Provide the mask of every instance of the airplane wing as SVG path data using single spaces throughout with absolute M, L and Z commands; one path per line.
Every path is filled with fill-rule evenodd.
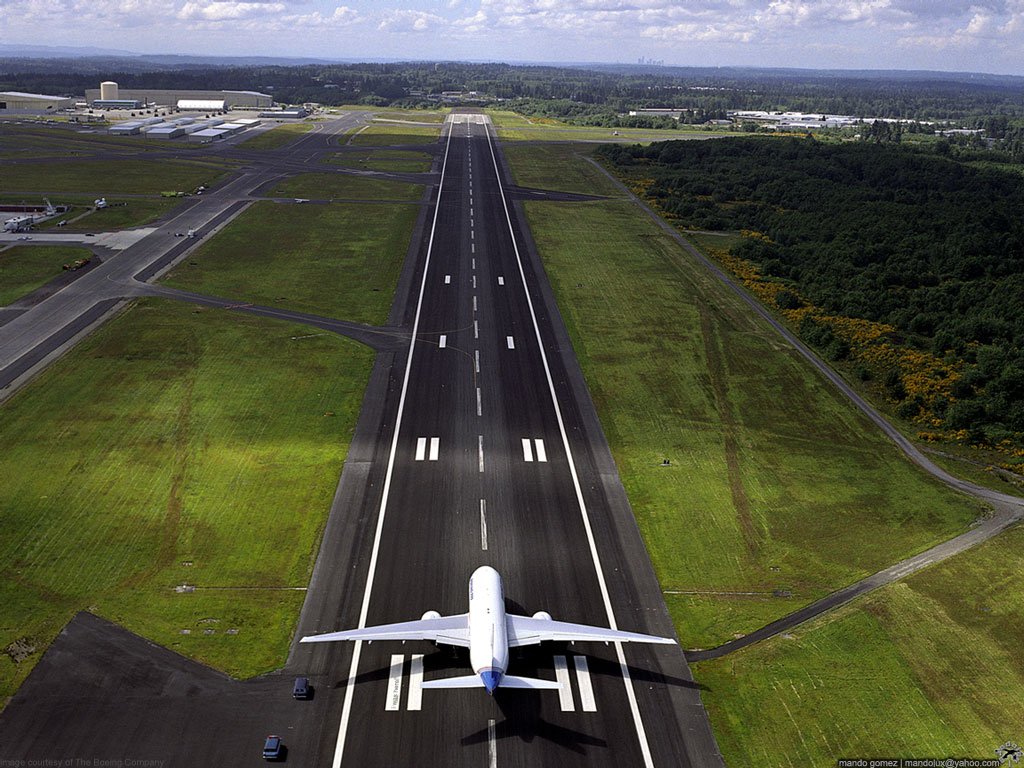
M 612 629 L 509 614 L 507 618 L 508 647 L 517 647 L 538 644 L 545 641 L 586 641 L 609 642 L 634 642 L 668 644 L 676 643 L 674 639 Z
M 469 648 L 468 614 L 457 615 L 417 620 L 302 637 L 301 643 L 367 640 L 428 640 L 443 644 Z

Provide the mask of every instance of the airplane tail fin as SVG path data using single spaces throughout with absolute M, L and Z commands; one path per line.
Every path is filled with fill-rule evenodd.
M 501 678 L 499 687 L 513 689 L 552 690 L 560 689 L 560 684 L 556 681 L 504 675 Z M 437 679 L 423 682 L 420 686 L 424 689 L 447 689 L 470 688 L 483 688 L 483 682 L 477 674 L 459 677 Z

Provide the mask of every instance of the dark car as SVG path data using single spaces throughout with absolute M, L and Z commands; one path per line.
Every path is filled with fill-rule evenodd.
M 262 755 L 265 760 L 278 760 L 283 756 L 284 746 L 280 737 L 275 735 L 269 735 L 266 739 L 263 749 Z
M 295 679 L 292 696 L 296 699 L 301 700 L 312 698 L 312 688 L 309 684 L 308 678 L 304 677 L 299 677 Z

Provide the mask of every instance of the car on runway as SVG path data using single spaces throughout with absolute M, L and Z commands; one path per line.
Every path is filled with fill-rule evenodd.
M 271 761 L 282 759 L 284 754 L 284 746 L 280 736 L 271 735 L 266 738 L 261 756 L 266 760 Z
M 312 694 L 312 688 L 309 684 L 308 678 L 304 677 L 299 677 L 295 679 L 292 696 L 298 700 L 303 700 L 311 698 Z

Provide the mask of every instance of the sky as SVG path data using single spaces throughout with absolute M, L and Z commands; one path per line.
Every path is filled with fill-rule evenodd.
M 754 66 L 859 69 L 927 69 L 1024 75 L 1024 0 L 611 0 L 413 0 L 409 2 L 337 0 L 0 0 L 0 28 L 5 42 L 12 44 L 94 46 L 148 53 L 322 57 L 336 59 L 396 59 L 636 63 L 641 57 L 679 66 Z

